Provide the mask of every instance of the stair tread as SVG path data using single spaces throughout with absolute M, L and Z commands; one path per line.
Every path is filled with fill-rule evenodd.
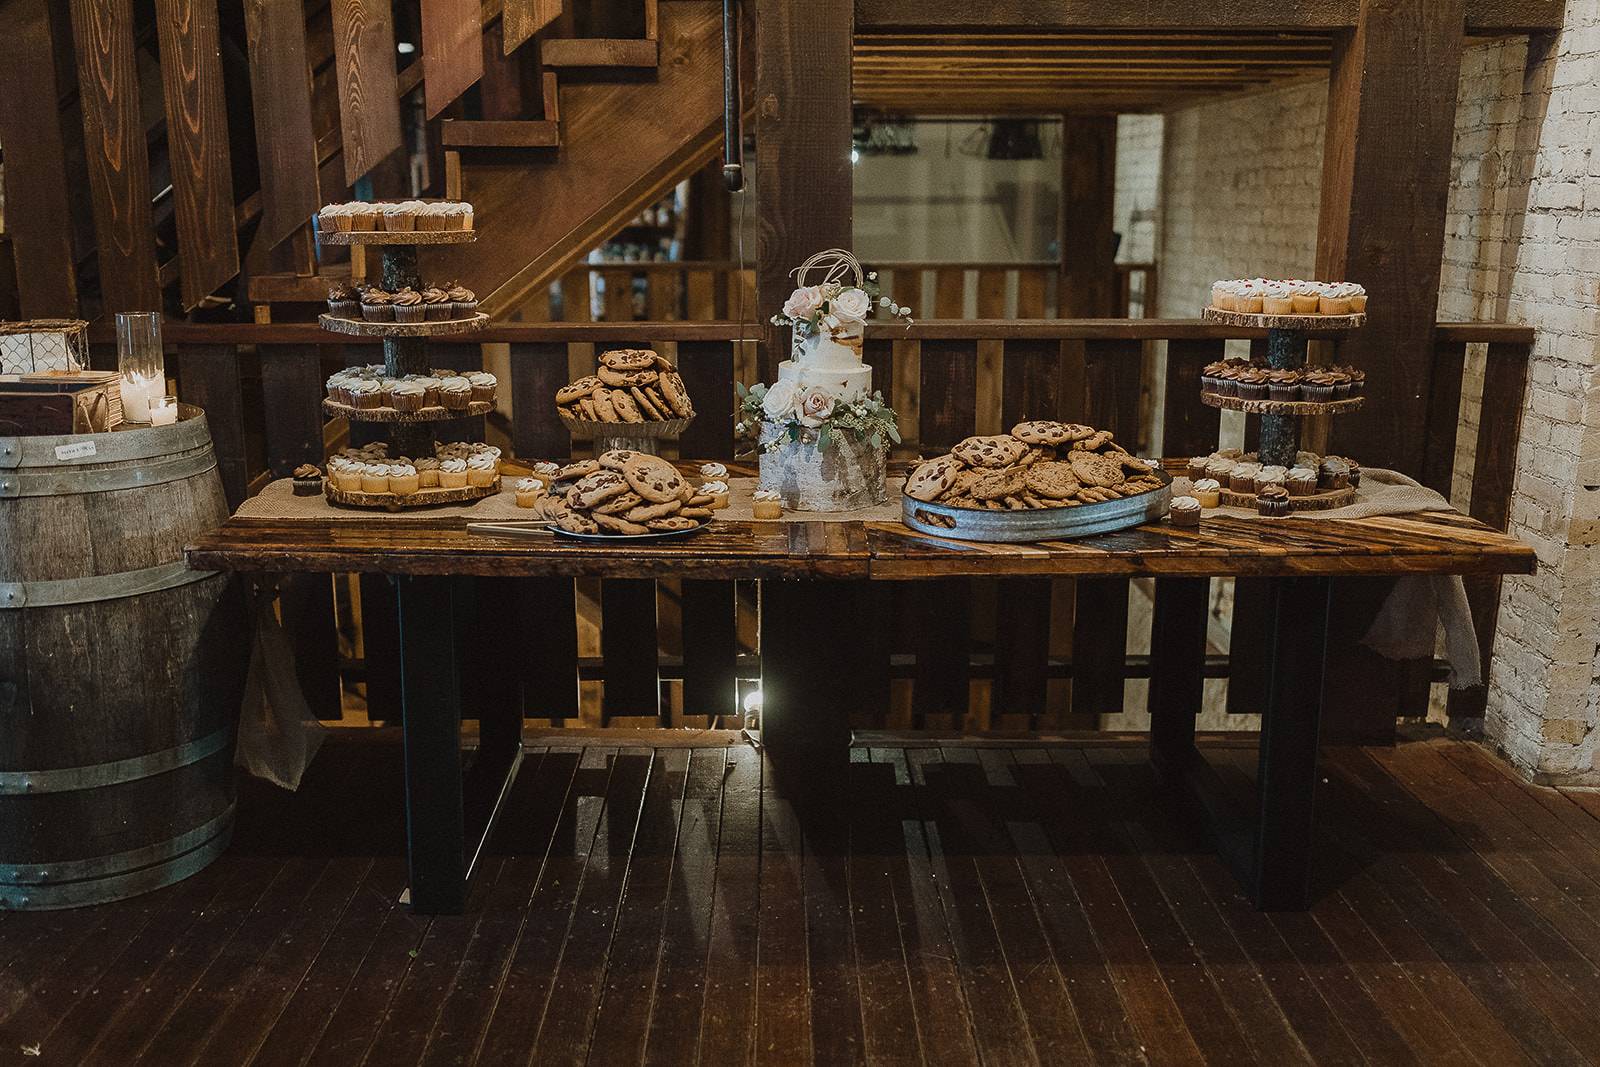
M 558 122 L 546 120 L 446 120 L 441 125 L 441 142 L 447 148 L 529 148 L 560 147 L 560 130 Z
M 657 67 L 659 60 L 659 41 L 652 39 L 587 38 L 583 39 L 555 39 L 544 41 L 541 48 L 541 59 L 547 67 Z

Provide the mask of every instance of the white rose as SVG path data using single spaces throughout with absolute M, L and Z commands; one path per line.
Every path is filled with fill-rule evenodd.
M 796 288 L 783 306 L 783 314 L 791 319 L 798 321 L 810 320 L 820 308 L 824 298 L 818 286 Z
M 767 418 L 775 422 L 784 420 L 793 410 L 798 392 L 798 387 L 793 381 L 780 379 L 767 390 L 762 401 L 762 409 Z
M 864 322 L 871 311 L 872 303 L 870 296 L 859 288 L 851 288 L 843 291 L 830 302 L 829 312 L 840 320 L 847 323 Z
M 820 427 L 833 414 L 836 401 L 832 394 L 820 388 L 813 387 L 804 391 L 800 396 L 797 406 L 798 418 L 802 425 L 812 428 Z

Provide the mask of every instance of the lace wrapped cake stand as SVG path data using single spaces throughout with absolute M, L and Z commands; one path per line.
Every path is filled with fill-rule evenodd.
M 563 413 L 560 417 L 574 440 L 591 441 L 596 455 L 613 450 L 623 449 L 654 455 L 661 455 L 661 441 L 677 439 L 693 421 L 693 417 L 648 421 L 637 423 L 596 421 L 572 418 Z
M 760 487 L 779 493 L 784 509 L 817 512 L 846 512 L 876 506 L 887 501 L 887 441 L 875 448 L 868 439 L 858 440 L 846 433 L 832 433 L 827 448 L 819 448 L 817 430 L 802 431 L 799 441 L 788 440 L 786 428 L 763 421 L 759 439 L 763 447 L 759 459 Z M 782 438 L 785 443 L 775 451 L 767 451 L 765 446 Z

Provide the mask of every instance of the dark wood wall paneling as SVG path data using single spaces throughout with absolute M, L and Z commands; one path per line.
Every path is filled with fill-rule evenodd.
M 0 102 L 0 143 L 5 149 L 4 173 L 7 235 L 12 242 L 21 314 L 27 318 L 76 317 L 78 305 L 67 172 L 61 117 L 54 104 L 58 82 L 48 0 L 15 0 L 5 9 L 6 25 L 0 35 Z
M 239 272 L 232 171 L 219 36 L 218 9 L 214 0 L 155 0 L 167 135 L 168 157 L 180 258 L 181 301 L 184 309 L 193 309 Z
M 387 0 L 332 0 L 334 47 L 340 102 L 340 117 L 346 183 L 353 183 L 402 146 L 394 30 L 391 7 Z
M 256 240 L 271 249 L 307 224 L 321 204 L 317 145 L 312 114 L 311 78 L 306 56 L 306 26 L 301 8 L 273 0 L 244 0 L 258 167 L 261 179 L 262 217 Z
M 426 116 L 431 120 L 484 75 L 483 34 L 479 0 L 421 0 L 421 32 Z
M 132 0 L 70 0 L 75 48 L 104 312 L 162 309 L 152 221 L 149 171 L 136 64 Z
M 1116 115 L 1063 115 L 1062 136 L 1062 175 L 1060 221 L 1061 270 L 1058 301 L 1060 317 L 1114 317 L 1121 285 L 1115 269 L 1114 213 L 1116 140 Z

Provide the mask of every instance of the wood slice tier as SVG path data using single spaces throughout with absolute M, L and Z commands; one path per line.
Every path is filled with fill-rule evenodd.
M 360 409 L 348 406 L 326 398 L 323 402 L 324 411 L 328 414 L 357 422 L 404 424 L 437 422 L 487 414 L 494 409 L 493 401 L 472 401 L 466 409 L 450 409 L 440 406 L 426 407 L 414 412 L 400 411 L 392 408 Z
M 331 503 L 354 507 L 373 508 L 391 511 L 442 504 L 464 503 L 500 493 L 500 479 L 498 475 L 489 486 L 468 486 L 457 488 L 423 488 L 403 496 L 390 493 L 371 493 L 341 490 L 324 481 L 324 494 Z
M 1241 411 L 1256 414 L 1296 416 L 1335 414 L 1353 411 L 1361 407 L 1365 396 L 1354 396 L 1343 399 L 1324 402 L 1304 401 L 1281 401 L 1266 399 L 1249 399 L 1202 392 L 1201 399 L 1204 404 L 1215 408 Z
M 1289 497 L 1293 511 L 1325 510 L 1345 506 L 1355 501 L 1356 490 L 1353 486 L 1341 489 L 1320 491 L 1314 494 Z M 1220 493 L 1220 503 L 1225 506 L 1254 509 L 1258 506 L 1256 494 L 1237 492 L 1224 488 Z
M 413 338 L 454 335 L 474 332 L 484 327 L 489 322 L 489 315 L 477 312 L 469 318 L 405 323 L 372 321 L 348 319 L 325 313 L 319 316 L 319 325 L 326 331 L 350 335 L 387 338 Z
M 1234 312 L 1207 306 L 1202 311 L 1202 319 L 1237 327 L 1285 330 L 1308 334 L 1339 332 L 1362 326 L 1367 318 L 1364 312 L 1345 315 L 1275 315 Z
M 415 231 L 319 231 L 318 238 L 320 244 L 334 246 L 367 245 L 452 245 L 476 242 L 477 236 L 476 230 Z

